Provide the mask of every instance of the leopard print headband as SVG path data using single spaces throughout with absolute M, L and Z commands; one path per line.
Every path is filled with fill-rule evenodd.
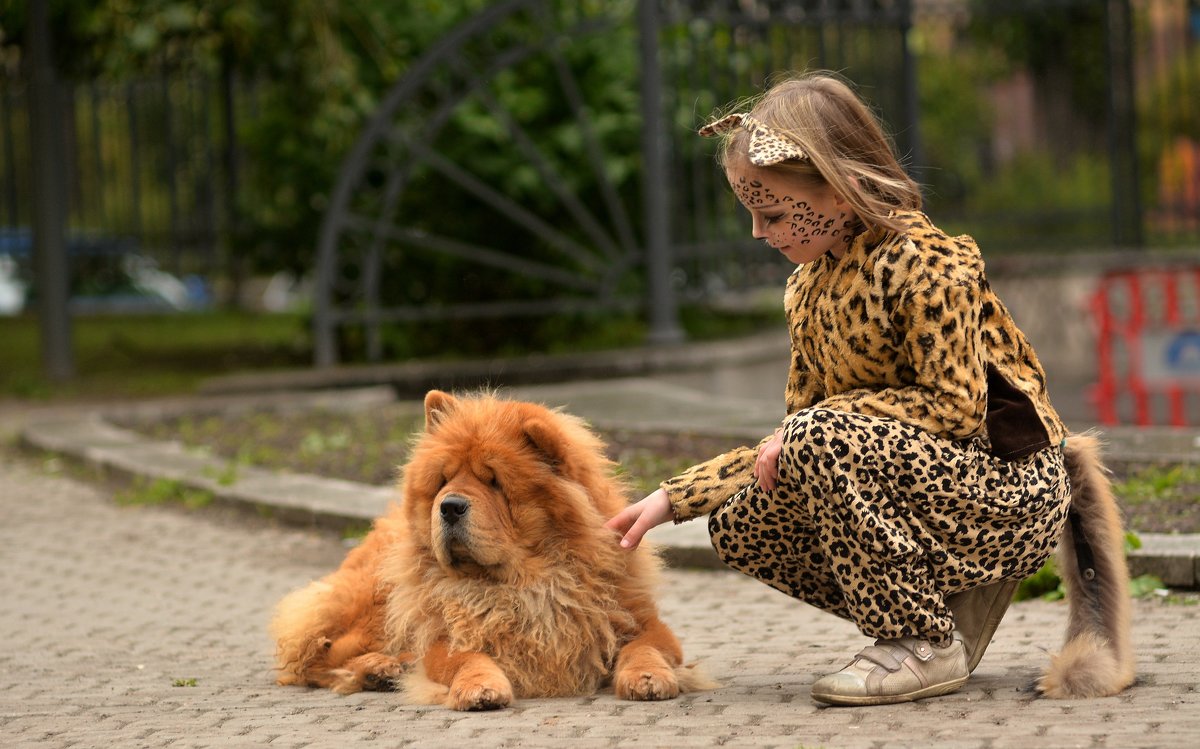
M 725 133 L 737 127 L 744 127 L 750 134 L 748 154 L 750 163 L 759 167 L 770 166 L 791 159 L 801 160 L 807 158 L 807 154 L 793 141 L 775 131 L 749 114 L 733 113 L 707 124 L 698 131 L 699 135 L 707 137 Z

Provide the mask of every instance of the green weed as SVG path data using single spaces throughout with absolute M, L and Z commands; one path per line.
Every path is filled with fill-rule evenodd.
M 1200 594 L 1189 592 L 1178 592 L 1164 591 L 1159 595 L 1163 595 L 1163 599 L 1165 603 L 1173 605 L 1193 606 L 1200 605 Z
M 244 463 L 239 452 L 239 457 L 227 462 L 223 467 L 208 466 L 203 469 L 202 474 L 216 482 L 219 486 L 226 487 L 231 486 L 236 483 L 239 470 Z
M 1021 582 L 1014 597 L 1014 601 L 1030 600 L 1036 598 L 1051 601 L 1062 599 L 1066 593 L 1065 586 L 1056 568 L 1055 562 L 1052 557 L 1036 572 Z M 1163 589 L 1163 581 L 1154 575 L 1142 575 L 1130 579 L 1130 597 L 1140 598 Z M 1142 544 L 1140 539 L 1133 531 L 1125 533 L 1124 546 L 1126 554 L 1133 550 L 1141 548 Z
M 1114 483 L 1113 490 L 1126 504 L 1141 504 L 1149 501 L 1189 498 L 1184 492 L 1190 493 L 1190 499 L 1200 499 L 1195 494 L 1195 487 L 1200 484 L 1200 465 L 1173 465 L 1169 466 L 1154 466 L 1140 470 L 1122 481 Z
M 300 445 L 301 453 L 310 457 L 317 456 L 333 451 L 345 449 L 350 443 L 350 434 L 344 431 L 340 431 L 328 434 L 318 430 L 312 430 L 306 434 Z
M 372 530 L 372 524 L 366 522 L 349 524 L 343 527 L 341 533 L 342 541 L 353 542 L 361 541 Z
M 139 479 L 129 488 L 116 494 L 115 501 L 122 506 L 140 506 L 161 505 L 171 503 L 180 504 L 189 509 L 197 509 L 210 505 L 214 499 L 212 494 L 203 490 L 189 487 L 176 480 L 162 478 L 151 481 Z

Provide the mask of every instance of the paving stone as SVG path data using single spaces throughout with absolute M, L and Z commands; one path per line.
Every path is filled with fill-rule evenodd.
M 346 550 L 332 535 L 252 521 L 215 511 L 118 507 L 104 491 L 61 474 L 46 473 L 39 462 L 0 453 L 0 599 L 0 628 L 7 640 L 0 654 L 0 732 L 5 747 L 343 747 L 347 745 L 569 747 L 680 746 L 879 747 L 1193 747 L 1200 732 L 1200 630 L 1194 623 L 1197 608 L 1152 597 L 1134 602 L 1140 681 L 1120 697 L 1062 702 L 1036 698 L 1029 687 L 1064 634 L 1066 605 L 1039 601 L 1014 605 L 970 684 L 957 694 L 910 705 L 857 709 L 819 708 L 807 694 L 815 676 L 838 667 L 865 642 L 852 626 L 734 573 L 669 569 L 664 573 L 661 603 L 664 617 L 681 637 L 689 659 L 700 659 L 721 688 L 663 703 L 625 703 L 605 694 L 582 698 L 520 701 L 512 710 L 466 714 L 402 704 L 391 694 L 340 695 L 273 685 L 270 644 L 265 628 L 272 606 L 285 592 L 331 570 Z M 195 679 L 195 686 L 172 686 L 179 679 Z

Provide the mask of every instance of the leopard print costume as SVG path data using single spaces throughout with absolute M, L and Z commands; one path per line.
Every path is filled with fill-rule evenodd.
M 1066 515 L 1069 488 L 1060 445 L 1067 431 L 1047 398 L 1044 372 L 1032 348 L 986 280 L 981 255 L 970 237 L 947 237 L 919 211 L 897 214 L 905 232 L 866 231 L 856 237 L 840 260 L 829 254 L 797 268 L 788 281 L 785 302 L 792 342 L 778 487 L 770 493 L 759 489 L 752 472 L 760 445 L 737 448 L 663 482 L 677 523 L 711 511 L 710 531 L 715 549 L 726 563 L 785 592 L 855 621 L 865 634 L 876 637 L 916 636 L 943 641 L 954 626 L 943 599 L 952 592 L 1033 572 L 1051 553 Z

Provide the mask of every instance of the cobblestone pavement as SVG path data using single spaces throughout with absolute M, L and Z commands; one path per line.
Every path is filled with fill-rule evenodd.
M 973 680 L 958 694 L 905 706 L 853 709 L 818 708 L 807 696 L 815 676 L 838 668 L 863 643 L 853 627 L 730 572 L 668 571 L 661 599 L 664 616 L 681 637 L 691 658 L 700 658 L 722 688 L 664 703 L 628 703 L 606 694 L 577 699 L 526 700 L 505 711 L 466 714 L 402 704 L 391 694 L 336 695 L 326 692 L 273 686 L 265 625 L 271 605 L 288 590 L 332 569 L 345 551 L 338 539 L 206 510 L 117 506 L 108 491 L 74 479 L 49 462 L 0 451 L 0 633 L 0 742 L 3 746 L 98 747 L 344 747 L 360 743 L 385 746 L 538 746 L 1021 747 L 1195 747 L 1200 733 L 1200 628 L 1194 623 L 1200 608 L 1156 599 L 1135 602 L 1136 634 L 1141 676 L 1138 685 L 1114 699 L 1062 702 L 1034 698 L 1028 686 L 1061 636 L 1066 611 L 1062 604 L 1039 602 L 1014 605 Z

